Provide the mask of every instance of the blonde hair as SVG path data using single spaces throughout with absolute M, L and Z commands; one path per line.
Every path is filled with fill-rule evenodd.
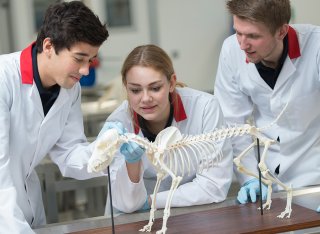
M 165 51 L 156 45 L 149 44 L 147 45 L 142 45 L 135 48 L 131 51 L 125 60 L 122 67 L 121 72 L 122 78 L 122 82 L 126 87 L 126 77 L 127 73 L 132 67 L 137 66 L 150 67 L 163 74 L 166 76 L 168 81 L 170 81 L 172 75 L 175 73 L 171 59 Z M 187 86 L 181 82 L 177 82 L 176 86 L 183 87 Z
M 171 78 L 175 73 L 172 61 L 169 56 L 164 50 L 157 46 L 150 44 L 142 45 L 135 48 L 131 51 L 127 57 L 124 62 L 121 70 L 122 82 L 125 87 L 127 83 L 126 77 L 127 73 L 132 67 L 137 66 L 150 67 L 159 72 L 165 75 L 169 83 Z M 133 126 L 136 127 L 135 117 L 132 108 L 129 107 L 132 117 L 133 122 Z M 176 87 L 185 87 L 186 85 L 181 82 L 176 82 Z M 175 103 L 176 95 L 171 95 L 173 100 L 170 101 Z

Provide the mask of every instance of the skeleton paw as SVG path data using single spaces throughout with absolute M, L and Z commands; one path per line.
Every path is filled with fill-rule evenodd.
M 269 202 L 267 202 L 263 204 L 263 209 L 270 210 L 271 206 L 271 201 Z
M 156 232 L 156 234 L 165 234 L 167 229 L 168 228 L 162 228 L 162 229 Z
M 267 209 L 265 210 L 270 210 L 271 206 L 271 202 L 266 202 L 265 204 L 264 202 L 262 209 L 264 210 Z M 261 210 L 261 207 L 259 207 L 258 210 Z
M 290 218 L 292 210 L 290 209 L 286 209 L 286 210 L 281 213 L 281 214 L 276 217 L 280 218 Z
M 147 225 L 145 225 L 142 229 L 138 230 L 141 232 L 150 232 L 152 228 L 152 223 L 151 225 L 149 224 Z

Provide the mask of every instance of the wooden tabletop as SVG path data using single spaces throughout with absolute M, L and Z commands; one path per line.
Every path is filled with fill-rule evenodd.
M 263 215 L 261 215 L 259 210 L 257 210 L 259 203 L 251 203 L 243 205 L 236 205 L 209 210 L 174 216 L 170 217 L 167 224 L 167 233 L 170 234 L 177 233 L 204 234 L 208 233 L 212 234 L 229 233 L 277 233 L 309 228 L 320 226 L 320 214 L 314 211 L 292 203 L 292 213 L 290 218 L 280 219 L 276 217 L 284 210 L 287 201 L 280 199 L 273 199 L 272 205 L 270 210 L 265 210 Z M 131 234 L 142 233 L 138 231 L 149 221 L 141 221 L 132 223 L 117 225 L 115 227 L 115 234 Z M 102 228 L 94 229 L 84 231 L 72 232 L 72 234 L 105 234 L 112 233 L 111 227 L 106 227 Z M 162 219 L 156 219 L 151 233 L 156 233 L 157 230 L 161 229 Z M 155 212 L 161 212 L 164 210 L 159 210 Z

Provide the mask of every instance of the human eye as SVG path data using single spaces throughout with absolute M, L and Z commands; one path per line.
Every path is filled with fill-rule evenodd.
M 241 32 L 236 31 L 236 35 L 239 36 L 243 35 L 240 33 Z
M 134 94 L 138 94 L 141 90 L 137 88 L 131 88 L 129 89 L 131 93 L 132 92 Z
M 82 63 L 83 61 L 83 59 L 78 57 L 74 56 L 74 60 L 78 63 Z
M 161 86 L 153 86 L 155 87 L 151 87 L 151 90 L 155 92 L 158 92 L 161 88 Z
M 260 35 L 254 34 L 248 34 L 248 38 L 252 39 L 256 39 L 260 38 Z

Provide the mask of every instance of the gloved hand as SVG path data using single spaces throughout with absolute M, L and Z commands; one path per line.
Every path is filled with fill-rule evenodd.
M 123 156 L 124 154 L 125 159 L 127 163 L 134 163 L 138 162 L 141 158 L 145 151 L 145 149 L 140 147 L 139 145 L 134 142 L 129 141 L 128 143 L 123 143 L 121 147 L 120 146 L 120 151 Z
M 316 211 L 319 213 L 320 213 L 320 207 L 319 205 Z
M 151 206 L 149 203 L 149 197 L 148 194 L 145 202 L 142 207 L 141 207 L 139 211 L 143 211 L 150 210 Z M 150 200 L 151 202 L 151 199 Z
M 116 129 L 118 131 L 119 135 L 122 135 L 128 131 L 123 127 L 122 123 L 118 122 L 105 122 L 102 128 L 99 133 L 97 138 L 98 138 L 104 134 L 107 130 L 115 128 L 113 129 Z
M 259 180 L 255 178 L 246 182 L 240 189 L 238 193 L 237 200 L 242 204 L 249 202 L 249 197 L 251 200 L 251 202 L 256 202 L 256 196 L 259 195 L 260 195 L 259 186 Z M 262 182 L 262 200 L 266 200 L 267 196 L 267 186 L 265 186 Z

